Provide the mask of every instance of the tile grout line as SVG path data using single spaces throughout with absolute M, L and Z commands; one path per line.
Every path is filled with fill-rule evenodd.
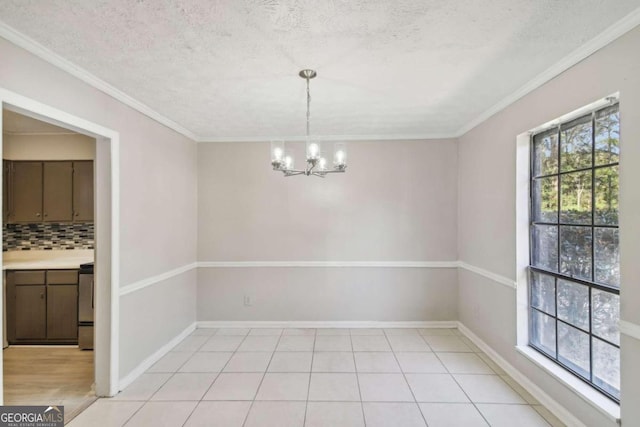
M 311 382 L 311 378 L 313 371 L 313 363 L 315 351 L 315 345 L 317 337 L 317 329 L 315 329 L 311 356 L 311 364 L 309 370 L 309 376 L 308 387 L 305 405 L 305 412 L 304 416 L 303 427 L 306 426 L 307 415 L 309 403 L 310 387 Z
M 145 400 L 131 400 L 130 402 L 134 401 L 139 402 L 143 402 L 143 404 L 135 411 L 129 416 L 123 424 L 123 426 L 127 425 L 132 419 L 146 404 L 151 402 L 151 400 L 155 394 L 171 380 L 182 366 L 184 366 L 190 358 L 198 352 L 194 351 L 191 357 L 188 358 L 185 362 L 178 367 L 176 371 L 172 372 L 155 372 L 151 373 L 147 370 L 142 374 L 170 374 L 168 378 L 159 386 L 155 392 L 153 392 L 149 398 Z M 172 353 L 170 352 L 178 353 L 180 352 L 171 351 L 173 350 L 172 348 L 167 354 Z M 205 340 L 205 344 L 209 339 L 209 338 L 215 334 L 215 333 Z M 191 415 L 192 411 L 187 418 L 188 419 Z M 185 337 L 185 339 L 187 338 L 189 337 Z M 215 378 L 214 381 L 215 383 Z M 196 406 L 197 408 L 197 403 Z M 194 409 L 195 411 L 195 406 Z
M 279 344 L 284 333 L 284 328 L 282 328 L 279 335 L 275 346 L 272 352 L 271 356 L 263 374 L 260 382 L 257 388 L 246 415 L 244 420 L 242 426 L 245 427 L 252 409 L 256 401 L 257 396 L 263 383 L 265 377 L 271 364 L 277 348 Z M 247 336 L 250 334 L 253 329 L 249 329 Z M 241 343 L 236 352 L 240 347 L 243 344 Z
M 397 357 L 395 349 L 391 346 L 391 342 L 385 330 L 383 330 L 384 335 L 390 347 L 395 360 L 401 372 L 407 386 L 413 397 L 416 406 L 426 426 L 428 427 L 429 425 L 421 409 L 414 392 L 409 383 L 406 377 L 406 374 L 401 366 Z M 427 346 L 430 350 L 431 348 L 422 335 L 418 331 L 418 335 Z
M 183 423 L 183 427 L 187 424 L 189 420 L 195 411 L 201 403 L 206 395 L 213 386 L 235 353 L 234 351 L 219 372 L 217 372 L 215 377 L 209 386 L 204 392 L 192 410 Z M 220 328 L 219 328 L 211 335 L 210 335 L 194 354 L 194 355 L 208 342 L 216 335 Z M 183 364 L 179 369 L 180 369 L 185 365 Z M 243 339 L 239 345 L 245 340 Z
M 124 426 L 129 423 L 130 420 L 148 403 L 155 393 L 161 388 L 172 378 L 173 374 L 172 374 L 167 377 L 167 378 L 158 388 L 155 392 L 153 392 L 149 398 L 145 400 L 141 400 L 138 402 L 143 402 L 141 406 L 128 417 L 122 425 Z M 146 370 L 143 374 L 143 375 L 147 373 L 147 371 Z M 156 373 L 158 374 L 164 374 L 162 373 Z M 118 392 L 121 393 L 122 391 Z
M 364 405 L 362 397 L 361 387 L 360 387 L 358 371 L 353 344 L 351 332 L 349 328 L 349 340 L 351 347 L 351 352 L 354 364 L 355 375 L 359 393 L 361 410 L 363 418 L 364 427 L 366 427 L 367 423 L 365 414 L 364 409 Z
M 452 379 L 464 394 L 475 409 L 486 423 L 488 427 L 491 425 L 484 415 L 477 406 L 476 403 L 470 397 L 454 376 L 450 371 L 448 367 L 443 363 L 439 356 L 437 352 L 434 352 L 435 357 L 438 359 Z
M 519 392 L 501 377 L 505 376 L 512 379 L 508 374 L 501 375 L 482 359 L 478 354 L 485 354 L 470 339 L 463 334 L 458 337 L 472 352 L 475 355 L 482 360 L 484 364 L 486 364 L 493 373 L 494 374 L 462 374 L 465 375 L 495 375 L 503 382 L 524 401 L 524 404 L 518 403 L 512 403 L 486 402 L 483 404 L 494 404 L 505 405 L 503 404 L 513 405 L 528 406 L 537 413 L 533 407 L 534 405 L 530 404 Z M 472 401 L 468 395 L 467 396 L 476 409 L 478 411 L 488 424 L 490 424 L 481 411 L 480 411 L 475 402 Z M 466 395 L 466 392 L 458 382 L 453 373 L 451 376 Z M 541 415 L 539 416 L 550 426 L 552 425 Z M 470 345 L 463 340 L 467 340 L 473 345 Z M 478 349 L 478 351 L 474 350 L 474 347 Z M 445 365 L 445 369 L 449 370 Z M 437 354 L 435 355 L 440 359 Z

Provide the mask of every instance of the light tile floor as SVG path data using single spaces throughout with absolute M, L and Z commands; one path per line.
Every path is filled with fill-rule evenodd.
M 564 425 L 456 329 L 237 329 L 198 329 L 183 341 L 116 397 L 97 401 L 72 421 L 69 426 L 154 426 L 261 427 L 314 426 L 347 427 L 364 426 L 403 427 L 546 426 L 558 427 Z

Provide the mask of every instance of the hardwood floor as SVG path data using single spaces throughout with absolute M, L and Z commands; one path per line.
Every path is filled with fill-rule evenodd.
M 96 399 L 93 387 L 94 381 L 94 351 L 81 351 L 76 347 L 28 346 L 22 347 L 10 347 L 3 350 L 4 368 L 4 405 L 63 405 L 65 409 L 65 423 L 69 421 Z

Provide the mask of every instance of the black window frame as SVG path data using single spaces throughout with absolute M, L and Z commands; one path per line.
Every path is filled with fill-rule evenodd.
M 568 121 L 538 131 L 530 136 L 529 187 L 529 236 L 528 299 L 527 303 L 529 327 L 528 345 L 550 360 L 568 371 L 618 404 L 620 399 L 594 382 L 594 372 L 593 343 L 595 338 L 620 350 L 620 345 L 593 333 L 593 302 L 592 295 L 594 289 L 614 294 L 619 296 L 620 291 L 618 287 L 607 284 L 596 282 L 596 228 L 609 228 L 619 230 L 619 221 L 615 225 L 607 224 L 597 224 L 595 219 L 596 211 L 596 170 L 604 168 L 619 167 L 619 150 L 617 161 L 605 164 L 596 164 L 596 122 L 598 114 L 606 110 L 616 110 L 619 118 L 619 103 L 615 101 Z M 591 232 L 591 276 L 590 280 L 561 273 L 561 230 L 563 226 L 589 228 Z M 562 221 L 562 210 L 561 199 L 562 189 L 561 176 L 577 172 L 591 172 L 591 216 L 589 224 L 580 224 Z M 578 122 L 591 123 L 591 163 L 588 167 L 562 171 L 562 130 L 574 127 Z M 588 378 L 561 361 L 558 343 L 558 324 L 563 324 L 587 334 L 589 342 L 589 367 Z M 582 328 L 562 319 L 558 316 L 558 284 L 559 280 L 586 286 L 588 290 L 588 329 Z M 535 242 L 534 233 L 535 225 L 552 226 L 557 227 L 557 271 L 548 270 L 534 265 Z M 557 191 L 557 221 L 553 222 L 535 220 L 536 208 L 534 194 L 536 180 L 553 177 L 557 179 L 556 187 Z M 535 138 L 540 135 L 555 134 L 557 138 L 557 171 L 545 174 L 542 170 L 539 176 L 535 174 L 536 161 Z M 543 348 L 538 348 L 533 342 L 533 319 L 536 312 L 552 318 L 555 325 L 555 355 L 548 354 Z M 551 276 L 554 284 L 553 294 L 555 298 L 553 314 L 533 306 L 533 277 L 536 273 Z

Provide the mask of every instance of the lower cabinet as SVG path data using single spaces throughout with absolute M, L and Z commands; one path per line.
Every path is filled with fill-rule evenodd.
M 30 339 L 41 340 L 46 338 L 47 334 L 46 326 L 47 322 L 46 289 L 44 285 L 19 285 L 15 287 L 15 333 L 14 338 L 23 339 Z
M 6 281 L 7 285 L 7 337 L 10 344 L 37 344 L 41 343 L 76 344 L 78 339 L 78 270 L 42 270 L 40 271 L 7 271 Z
M 47 295 L 47 311 L 46 315 L 47 321 L 47 339 L 62 339 L 77 340 L 78 336 L 78 285 L 49 285 Z

